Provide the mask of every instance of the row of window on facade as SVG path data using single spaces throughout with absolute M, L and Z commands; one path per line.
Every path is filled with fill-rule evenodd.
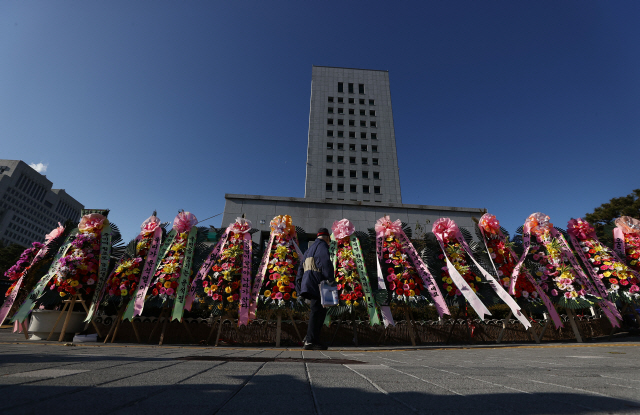
M 364 165 L 368 165 L 370 160 L 366 157 L 362 157 L 361 160 L 361 164 Z M 372 158 L 371 160 L 371 164 L 375 166 L 379 166 L 379 159 L 377 158 Z M 349 157 L 349 164 L 357 164 L 356 159 L 358 158 L 356 157 Z M 342 156 L 337 156 L 337 163 L 344 163 L 344 157 Z M 333 162 L 333 157 L 334 156 L 327 156 L 327 162 L 329 162 Z M 331 157 L 331 160 L 332 161 L 329 161 L 330 159 L 329 157 Z
M 362 193 L 367 194 L 371 194 L 371 186 L 367 185 L 362 185 Z M 345 185 L 339 182 L 336 187 L 338 192 L 345 192 Z M 358 193 L 358 185 L 350 185 L 349 188 L 351 193 Z M 381 194 L 381 186 L 373 186 L 373 194 Z M 333 183 L 326 183 L 325 190 L 328 191 L 333 191 L 334 189 Z
M 42 241 L 44 238 L 44 232 L 39 235 L 35 233 L 31 232 L 26 229 L 21 227 L 12 221 L 6 228 L 11 229 L 16 231 L 21 235 L 26 235 L 26 238 L 27 236 L 29 242 L 34 241 Z
M 365 85 L 363 84 L 358 84 L 358 93 L 361 94 L 365 94 Z M 347 85 L 347 89 L 348 93 L 354 93 L 354 83 L 348 83 Z M 338 92 L 340 93 L 344 93 L 344 83 L 342 82 L 338 82 Z
M 358 178 L 357 170 L 349 170 L 349 178 Z M 345 177 L 345 171 L 342 169 L 336 169 L 337 177 Z M 369 171 L 361 171 L 361 177 L 364 179 L 369 179 Z M 326 169 L 326 177 L 333 177 L 334 169 Z M 380 180 L 380 172 L 373 172 L 373 180 Z
M 354 104 L 355 106 L 355 99 L 353 98 L 348 98 L 348 101 L 347 99 L 348 104 Z M 361 105 L 366 105 L 366 100 L 364 99 L 359 99 L 358 102 Z M 337 99 L 337 103 L 344 103 L 344 99 L 342 97 L 338 97 Z M 332 103 L 336 102 L 333 97 L 328 97 L 328 103 Z M 369 105 L 375 105 L 375 100 L 373 99 L 369 99 L 368 102 Z
M 34 222 L 46 228 L 49 228 L 54 225 L 59 221 L 64 221 L 67 219 L 77 219 L 74 217 L 56 217 L 50 210 L 43 208 L 39 203 L 34 203 L 16 190 L 9 188 L 7 192 L 3 196 L 3 198 L 14 205 L 14 209 L 23 213 L 22 214 Z M 45 200 L 44 203 L 47 207 L 52 204 Z M 12 193 L 15 197 L 10 196 L 8 193 Z M 75 216 L 76 211 L 70 212 Z M 8 204 L 5 208 L 12 208 Z M 26 201 L 24 205 L 20 200 Z
M 15 241 L 11 241 L 10 239 L 2 239 L 3 243 L 8 244 L 17 242 L 17 243 L 23 245 L 21 246 L 26 246 L 32 242 L 34 242 L 33 241 L 18 234 L 8 230 L 4 233 L 7 238 L 11 238 Z
M 363 116 L 367 116 L 367 111 L 363 109 L 359 109 L 359 115 Z M 337 110 L 337 114 L 344 114 L 344 108 L 338 106 Z M 334 107 L 328 107 L 327 110 L 329 114 L 334 114 Z M 349 108 L 348 110 L 348 114 L 351 115 L 355 115 L 355 109 Z M 369 110 L 368 114 L 370 115 L 368 116 L 376 116 L 376 111 L 374 110 Z
M 352 131 L 348 131 L 349 138 L 356 138 L 356 132 Z M 370 133 L 370 137 L 373 141 L 378 139 L 377 134 L 378 133 Z M 334 131 L 332 130 L 327 130 L 327 137 L 334 137 Z M 340 137 L 344 137 L 344 131 L 342 130 L 338 130 L 337 133 L 337 137 L 342 138 Z M 360 132 L 360 138 L 363 139 L 367 139 L 367 132 Z
M 367 123 L 366 120 L 360 120 L 359 124 L 361 128 L 362 127 L 367 127 Z M 369 124 L 370 127 L 375 128 L 377 127 L 377 122 L 375 121 L 370 121 Z M 337 125 L 341 126 L 344 125 L 344 119 L 337 119 Z M 334 119 L 330 118 L 328 119 L 327 120 L 327 124 L 330 125 L 334 125 Z M 355 127 L 355 120 L 348 120 L 348 125 L 351 126 Z
M 334 148 L 334 143 L 330 142 L 328 143 L 327 144 L 327 149 L 333 150 L 335 148 L 338 150 L 344 150 L 344 143 L 335 143 L 337 144 Z M 363 152 L 367 152 L 369 147 L 365 144 L 360 145 L 360 150 Z M 378 153 L 378 146 L 376 145 L 372 145 L 370 150 L 374 153 Z M 349 144 L 349 151 L 356 151 L 356 144 Z

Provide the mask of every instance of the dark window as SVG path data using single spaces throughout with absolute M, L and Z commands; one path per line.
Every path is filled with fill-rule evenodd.
M 333 114 L 334 110 L 334 108 L 332 107 L 328 107 L 328 112 L 329 114 Z
M 329 162 L 333 162 L 333 156 L 331 155 L 327 155 L 326 157 L 326 161 Z
M 369 172 L 367 171 L 363 171 L 362 174 L 362 178 L 367 179 L 369 178 Z
M 326 191 L 332 191 L 333 188 L 332 183 L 326 183 Z
M 334 102 L 334 98 L 332 97 L 328 97 L 328 101 L 329 103 L 333 103 Z
M 349 120 L 349 126 L 355 126 L 355 120 Z
M 350 177 L 353 178 L 357 178 L 357 171 L 355 170 L 350 170 Z
M 343 121 L 345 120 L 341 119 L 338 119 L 337 122 L 338 120 L 338 125 L 344 125 Z
M 359 104 L 361 105 L 365 105 L 365 100 L 363 99 L 359 99 Z
M 364 120 L 360 120 L 360 126 L 362 127 L 366 127 L 366 121 Z
M 340 177 L 344 177 L 344 170 L 337 170 L 337 176 Z
M 354 131 L 350 131 L 349 134 L 349 138 L 354 138 L 356 137 L 356 133 Z
M 353 98 L 348 98 L 348 103 L 351 104 L 355 104 L 355 99 Z
M 343 93 L 343 84 L 344 83 L 340 82 L 338 84 L 338 91 L 339 93 Z
M 363 193 L 368 193 L 366 194 L 370 193 L 370 187 L 367 185 L 363 185 Z
M 333 130 L 327 130 L 327 137 L 333 137 Z
M 352 83 L 348 83 L 348 93 L 354 93 L 354 84 Z
M 338 131 L 338 136 L 339 138 L 344 136 L 344 132 L 342 131 Z
M 334 147 L 333 148 L 333 144 L 332 142 L 328 142 L 327 145 L 327 149 L 331 149 L 331 151 Z
M 343 103 L 343 101 L 344 101 L 342 97 L 338 97 L 338 103 Z
M 362 159 L 362 164 L 365 165 L 369 164 L 368 163 L 368 158 L 362 158 L 361 161 Z
M 359 84 L 359 92 L 360 94 L 364 94 L 365 93 L 365 89 L 364 84 Z
M 377 153 L 378 151 L 378 146 L 376 145 L 372 145 L 372 152 L 373 152 Z
M 351 151 L 355 151 L 356 149 L 356 145 L 354 144 L 349 144 L 349 150 Z
M 370 121 L 370 126 L 373 127 L 377 127 L 377 125 L 376 121 Z
M 380 186 L 374 186 L 374 192 L 375 194 L 379 194 L 381 193 L 380 188 Z
M 339 150 L 343 150 L 344 145 L 342 144 L 344 143 L 338 143 L 337 145 L 337 149 Z
M 377 133 L 371 133 L 371 139 L 377 139 Z
M 330 125 L 333 125 L 334 121 L 333 123 L 334 120 L 332 118 L 328 118 L 330 119 L 327 119 L 327 123 Z
M 337 162 L 339 163 L 343 163 L 344 161 L 344 157 L 342 156 L 338 156 L 337 158 Z
M 355 110 L 353 109 L 349 109 L 349 115 L 355 115 Z
M 368 151 L 367 146 L 368 145 L 361 145 L 361 151 Z
M 375 100 L 371 99 L 369 99 L 369 105 L 375 105 Z
M 361 132 L 360 134 L 360 138 L 362 139 L 366 139 L 367 137 L 367 133 L 365 132 Z
M 350 157 L 350 164 L 356 164 L 356 157 Z
M 344 113 L 344 109 L 339 107 L 337 111 L 339 113 L 337 114 L 342 114 Z
M 357 192 L 357 186 L 355 185 L 350 185 L 350 192 L 354 193 Z
M 373 172 L 373 178 L 376 179 L 380 179 L 380 175 L 379 172 Z
M 362 108 L 359 112 L 361 116 L 365 116 L 366 115 L 366 111 L 363 109 Z
M 326 176 L 331 177 L 333 176 L 333 170 L 331 169 L 326 169 Z
M 372 158 L 372 163 L 373 165 L 377 165 L 379 164 L 378 162 L 378 158 Z
M 370 110 L 369 113 L 370 116 L 376 116 L 376 111 L 374 110 Z
M 337 183 L 337 188 L 339 192 L 344 192 L 344 184 L 339 183 L 338 185 Z

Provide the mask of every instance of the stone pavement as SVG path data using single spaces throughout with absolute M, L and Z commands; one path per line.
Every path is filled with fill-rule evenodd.
M 172 414 L 325 414 L 473 414 L 496 413 L 537 414 L 585 414 L 640 413 L 640 343 L 631 338 L 617 343 L 518 345 L 442 348 L 350 348 L 311 352 L 299 349 L 219 348 L 199 346 L 162 346 L 89 343 L 72 346 L 53 342 L 28 342 L 4 329 L 0 333 L 0 414 Z

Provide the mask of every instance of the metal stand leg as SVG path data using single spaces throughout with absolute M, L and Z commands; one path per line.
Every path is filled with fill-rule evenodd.
M 502 320 L 502 328 L 496 341 L 497 344 L 501 343 L 503 337 L 506 329 L 506 326 L 513 314 L 511 310 L 508 315 L 505 319 Z
M 572 309 L 567 308 L 566 311 L 569 318 L 570 323 L 575 336 L 578 343 L 582 343 L 583 341 L 581 334 L 580 334 L 578 326 L 575 320 L 575 314 Z

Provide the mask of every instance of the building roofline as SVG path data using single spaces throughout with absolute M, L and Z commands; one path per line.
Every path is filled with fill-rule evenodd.
M 361 68 L 357 68 L 337 67 L 329 66 L 319 65 L 312 65 L 312 67 L 322 67 L 326 68 L 343 69 L 356 70 L 375 71 L 388 72 L 388 70 L 370 69 Z
M 226 193 L 224 199 L 238 199 L 257 200 L 272 201 L 321 204 L 358 206 L 383 207 L 422 210 L 434 210 L 460 212 L 485 213 L 487 209 L 481 208 L 455 207 L 444 206 L 424 205 L 407 204 L 386 202 L 341 201 L 337 200 L 326 200 L 306 198 L 284 197 L 258 195 L 230 194 Z

